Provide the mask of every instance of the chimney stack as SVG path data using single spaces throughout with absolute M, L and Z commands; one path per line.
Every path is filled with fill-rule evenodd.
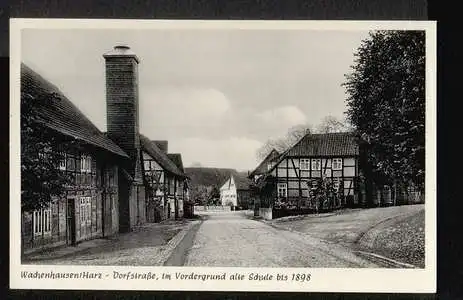
M 139 59 L 130 49 L 127 45 L 116 45 L 113 50 L 104 54 L 106 69 L 106 93 L 107 115 L 107 131 L 108 137 L 121 147 L 131 158 L 134 162 L 137 158 L 140 147 L 139 134 L 139 105 L 138 76 L 138 69 Z

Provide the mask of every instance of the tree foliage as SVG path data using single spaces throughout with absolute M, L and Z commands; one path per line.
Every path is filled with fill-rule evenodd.
M 352 72 L 346 75 L 346 81 L 343 85 L 347 91 L 347 112 L 348 118 L 355 128 L 366 154 L 366 161 L 376 182 L 387 184 L 392 181 L 411 182 L 420 187 L 424 186 L 425 147 L 425 31 L 377 31 L 371 33 L 368 39 L 364 40 L 355 54 L 355 59 Z
M 36 98 L 28 94 L 22 94 L 21 97 L 21 205 L 23 211 L 29 211 L 46 207 L 55 196 L 58 197 L 64 193 L 66 185 L 72 183 L 72 178 L 59 169 L 59 162 L 65 159 L 64 154 L 70 147 L 74 146 L 74 142 L 66 142 L 61 137 L 39 121 L 37 117 L 39 108 L 44 105 L 49 105 L 54 98 L 59 96 L 55 94 L 47 94 L 40 97 Z
M 259 159 L 263 159 L 274 149 L 280 153 L 284 152 L 293 146 L 307 134 L 320 133 L 324 133 L 341 132 L 351 130 L 349 126 L 343 121 L 333 116 L 326 116 L 321 122 L 315 129 L 310 124 L 298 125 L 289 128 L 285 136 L 267 140 L 257 151 L 257 156 Z

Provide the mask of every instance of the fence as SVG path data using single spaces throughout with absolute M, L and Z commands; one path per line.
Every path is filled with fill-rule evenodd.
M 229 206 L 194 206 L 194 212 L 203 212 L 207 211 L 212 212 L 226 212 L 231 211 L 231 207 Z

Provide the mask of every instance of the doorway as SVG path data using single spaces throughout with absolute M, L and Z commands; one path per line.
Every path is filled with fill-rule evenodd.
M 66 244 L 69 245 L 75 245 L 76 243 L 76 231 L 75 210 L 75 199 L 73 198 L 69 198 L 68 200 L 67 198 L 66 213 Z

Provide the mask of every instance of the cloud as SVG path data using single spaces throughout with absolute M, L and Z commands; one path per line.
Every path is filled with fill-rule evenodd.
M 275 121 L 282 122 L 287 124 L 296 125 L 306 122 L 307 119 L 305 114 L 296 106 L 285 106 L 279 107 L 274 109 L 268 110 L 258 113 L 257 112 L 257 117 L 261 119 L 262 121 L 271 123 Z
M 217 89 L 207 88 L 179 87 L 167 87 L 145 89 L 140 91 L 140 118 L 142 130 L 150 135 L 168 137 L 172 136 L 181 137 L 202 135 L 206 133 L 219 133 L 221 123 L 223 123 L 231 109 L 230 102 L 224 94 Z
M 184 166 L 189 166 L 195 162 L 201 162 L 201 166 L 208 167 L 233 168 L 239 170 L 249 170 L 255 168 L 257 164 L 256 155 L 257 149 L 262 145 L 260 141 L 242 137 L 227 137 L 215 140 L 199 138 L 192 138 L 178 139 L 169 141 L 169 148 L 171 152 L 178 152 L 182 153 Z
M 307 124 L 307 117 L 302 110 L 297 107 L 298 106 L 289 105 L 287 106 L 283 106 L 255 113 L 254 118 L 255 116 L 254 126 L 260 129 L 264 132 L 270 137 L 278 136 L 286 132 L 290 128 L 297 125 Z

